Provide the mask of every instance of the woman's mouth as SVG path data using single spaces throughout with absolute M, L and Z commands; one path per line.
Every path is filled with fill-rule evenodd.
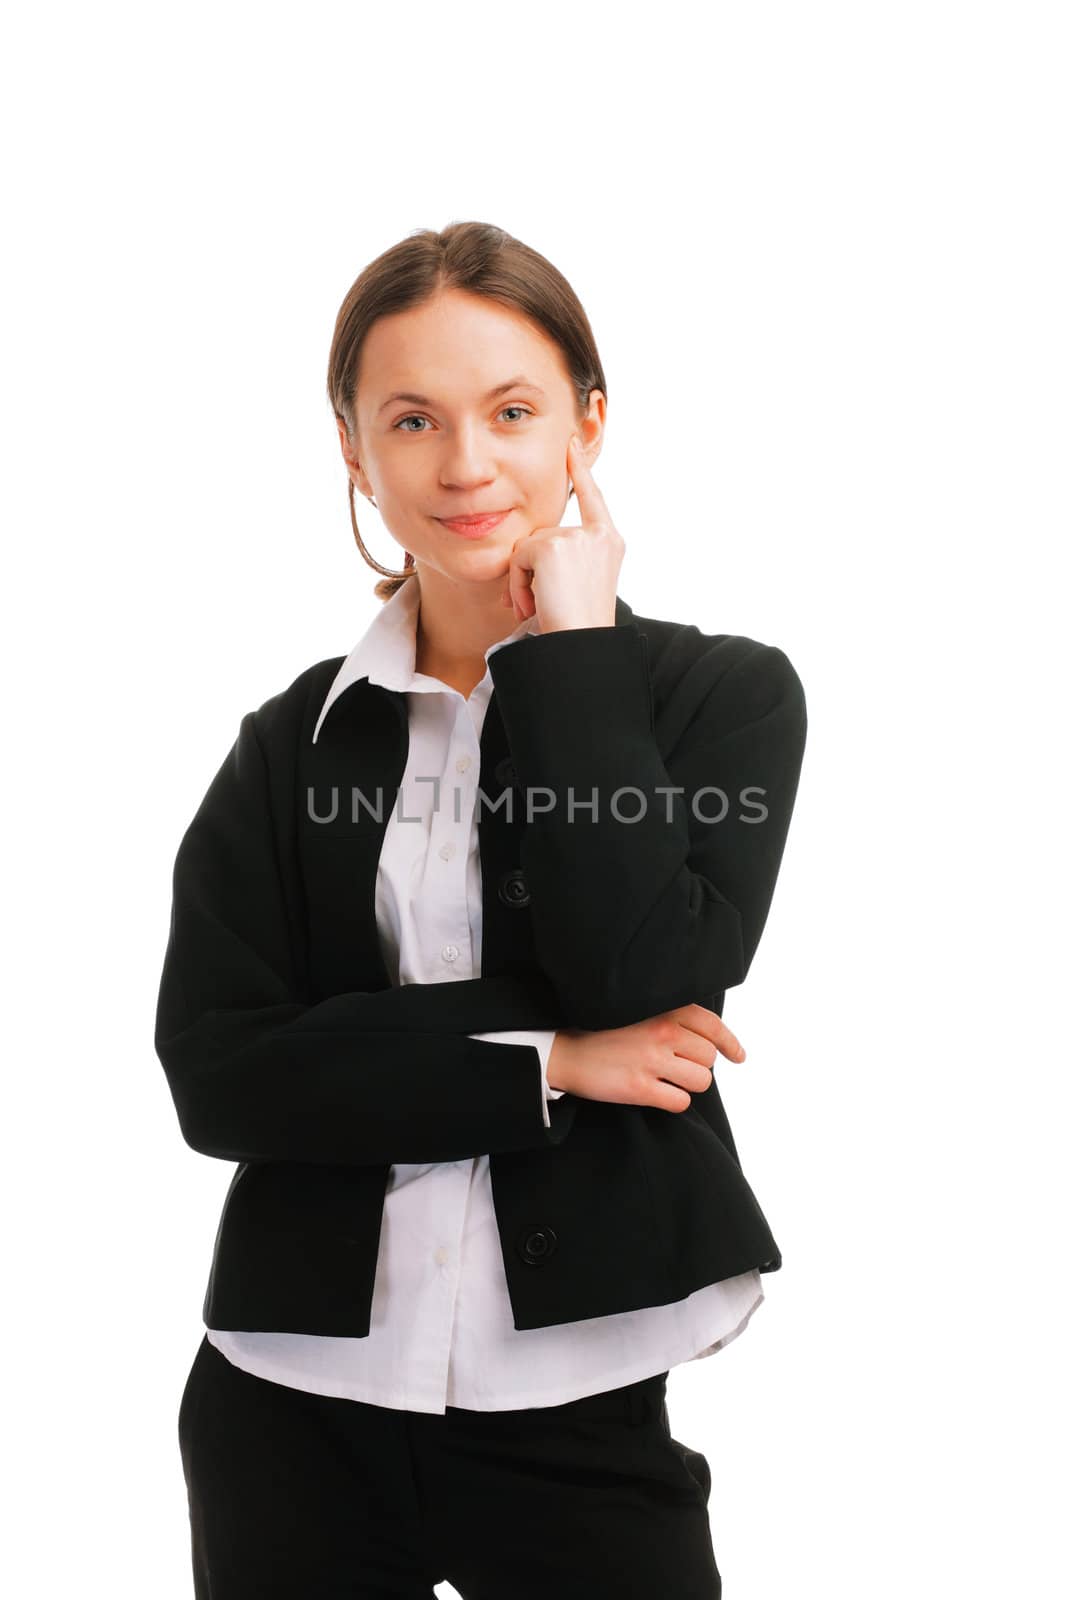
M 475 539 L 486 535 L 499 525 L 510 513 L 511 508 L 498 512 L 476 516 L 447 519 L 436 518 L 441 524 L 462 537 Z

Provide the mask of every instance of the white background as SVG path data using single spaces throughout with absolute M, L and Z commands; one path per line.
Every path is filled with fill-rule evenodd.
M 775 903 L 750 978 L 725 1009 L 749 1056 L 716 1072 L 745 1166 L 785 1255 L 747 1332 L 719 1355 L 671 1373 L 672 1431 L 707 1454 L 712 1470 L 711 1524 L 727 1599 L 1061 1595 L 1063 1319 L 1062 726 L 1065 315 L 1063 46 L 1053 5 L 912 2 L 714 7 L 237 5 L 22 7 L 3 30 L 6 785 L 5 1215 L 5 1590 L 18 1595 L 192 1596 L 176 1407 L 195 1348 L 218 1209 L 232 1170 L 184 1145 L 151 1038 L 175 847 L 243 716 L 316 660 L 346 653 L 375 614 L 374 575 L 356 552 L 324 373 L 336 309 L 363 265 L 413 229 L 471 217 L 500 224 L 557 263 L 586 305 L 608 375 L 610 420 L 596 475 L 628 548 L 618 590 L 636 611 L 780 644 L 804 679 L 811 722 L 806 763 Z M 400 551 L 362 498 L 360 530 L 379 561 L 399 567 Z

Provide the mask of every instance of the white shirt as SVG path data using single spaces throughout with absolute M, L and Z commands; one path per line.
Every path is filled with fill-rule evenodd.
M 757 1269 L 704 1287 L 680 1302 L 536 1329 L 515 1330 L 507 1288 L 486 1154 L 454 1162 L 392 1165 L 385 1198 L 369 1334 L 362 1338 L 259 1331 L 206 1330 L 210 1342 L 234 1364 L 255 1375 L 305 1391 L 410 1411 L 443 1413 L 447 1405 L 488 1411 L 553 1405 L 630 1383 L 720 1350 L 741 1332 L 764 1296 Z M 410 755 L 385 835 L 376 883 L 376 911 L 383 950 L 393 985 L 479 978 L 482 910 L 479 846 L 473 807 L 480 780 L 480 736 L 493 685 L 489 668 L 466 700 L 459 691 L 415 670 L 419 582 L 416 575 L 384 604 L 331 683 L 314 735 L 336 696 L 358 677 L 407 694 Z M 546 1073 L 554 1030 L 472 1034 L 475 1038 L 538 1046 L 546 1126 L 550 1119 L 549 1102 L 563 1092 L 548 1088 Z M 486 655 L 539 628 L 536 614 L 489 648 Z

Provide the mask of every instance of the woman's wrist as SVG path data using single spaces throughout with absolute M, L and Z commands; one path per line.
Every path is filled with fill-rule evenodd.
M 566 1053 L 566 1042 L 562 1033 L 557 1031 L 551 1047 L 546 1065 L 546 1081 L 549 1088 L 561 1090 L 565 1090 L 565 1084 L 560 1080 L 565 1070 L 564 1061 Z
M 577 1031 L 557 1030 L 548 1058 L 546 1069 L 546 1080 L 550 1088 L 565 1092 L 569 1092 L 571 1080 L 570 1071 L 581 1034 Z

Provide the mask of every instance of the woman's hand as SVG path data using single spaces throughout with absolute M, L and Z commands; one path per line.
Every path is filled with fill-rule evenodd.
M 621 1028 L 597 1031 L 559 1030 L 548 1059 L 548 1086 L 598 1101 L 650 1106 L 680 1113 L 690 1107 L 692 1094 L 706 1092 L 713 1080 L 713 1063 L 720 1050 L 729 1060 L 744 1061 L 746 1052 L 718 1015 L 696 1002 Z
M 626 545 L 618 532 L 593 477 L 576 434 L 569 442 L 568 469 L 577 495 L 581 526 L 537 529 L 515 542 L 503 594 L 503 603 L 513 605 L 520 622 L 537 613 L 541 633 L 580 628 L 614 626 L 617 584 Z

